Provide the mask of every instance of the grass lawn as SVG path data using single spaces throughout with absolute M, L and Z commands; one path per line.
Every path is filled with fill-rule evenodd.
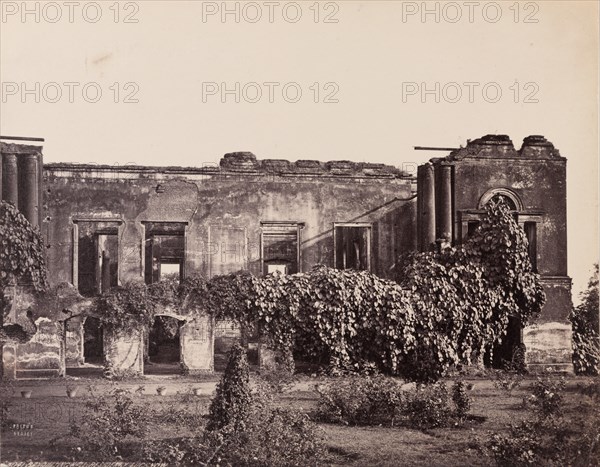
M 462 426 L 421 431 L 404 427 L 364 427 L 321 424 L 328 455 L 322 465 L 383 466 L 425 465 L 430 466 L 466 466 L 493 465 L 493 459 L 481 455 L 480 446 L 495 432 L 506 431 L 508 424 L 525 418 L 527 414 L 522 407 L 523 398 L 529 396 L 533 378 L 527 378 L 512 393 L 496 388 L 489 379 L 472 379 L 473 388 L 469 393 L 472 399 L 471 418 Z M 76 382 L 80 390 L 75 398 L 67 398 L 63 391 L 64 381 L 31 382 L 30 388 L 33 393 L 30 399 L 20 397 L 21 386 L 18 392 L 3 391 L 8 408 L 7 421 L 4 425 L 0 441 L 0 461 L 66 461 L 74 459 L 71 453 L 77 448 L 75 440 L 63 438 L 68 432 L 70 423 L 77 423 L 84 414 L 84 401 L 87 384 L 92 383 L 101 392 L 112 388 L 106 380 L 80 381 Z M 190 421 L 186 416 L 207 413 L 212 390 L 204 390 L 201 396 L 188 395 L 186 400 L 174 390 L 184 391 L 195 384 L 186 379 L 164 396 L 157 395 L 154 386 L 158 383 L 140 380 L 133 383 L 119 383 L 120 386 L 134 389 L 142 383 L 145 387 L 144 393 L 135 396 L 141 405 L 153 409 L 155 414 L 149 434 L 150 439 L 171 438 L 189 435 L 201 421 Z M 323 383 L 326 379 L 303 377 L 292 389 L 279 397 L 278 404 L 294 407 L 310 413 L 316 407 L 318 395 L 314 390 L 314 383 Z M 590 382 L 591 378 L 570 377 L 565 391 L 567 416 L 581 416 L 590 400 L 577 391 L 577 386 Z

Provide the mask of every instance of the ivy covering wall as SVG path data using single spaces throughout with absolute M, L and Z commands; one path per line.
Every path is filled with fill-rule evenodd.
M 46 289 L 47 283 L 43 241 L 38 229 L 34 228 L 21 212 L 11 203 L 0 201 L 0 310 L 2 314 L 2 325 L 0 329 L 0 344 L 7 342 L 27 342 L 37 330 L 31 319 L 26 320 L 21 316 L 17 316 L 17 322 L 4 323 L 12 307 L 11 297 L 6 293 L 8 289 L 21 283 L 31 286 L 33 290 L 40 292 Z
M 165 281 L 147 286 L 143 284 L 129 284 L 98 297 L 93 309 L 107 325 L 123 331 L 152 324 L 156 309 L 171 306 L 183 314 L 208 313 L 219 319 L 234 319 L 247 329 L 258 331 L 272 348 L 327 363 L 332 370 L 355 371 L 375 367 L 381 371 L 417 381 L 435 381 L 454 365 L 471 363 L 506 334 L 509 317 L 517 317 L 524 326 L 541 312 L 545 297 L 538 275 L 532 271 L 525 234 L 515 221 L 508 207 L 502 201 L 488 205 L 485 217 L 476 231 L 464 244 L 434 252 L 414 253 L 408 256 L 403 267 L 403 279 L 398 283 L 380 278 L 366 271 L 338 270 L 319 265 L 309 272 L 290 275 L 274 274 L 258 278 L 246 272 L 215 277 L 207 281 L 199 276 L 190 276 L 180 284 Z

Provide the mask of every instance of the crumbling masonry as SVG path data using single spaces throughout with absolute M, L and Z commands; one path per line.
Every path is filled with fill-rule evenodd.
M 566 209 L 566 159 L 542 136 L 528 136 L 518 151 L 507 136 L 489 135 L 419 167 L 416 178 L 392 166 L 371 163 L 268 160 L 259 160 L 251 153 L 226 154 L 218 167 L 157 167 L 88 165 L 55 163 L 43 165 L 41 146 L 1 143 L 2 199 L 15 203 L 32 224 L 40 227 L 46 244 L 51 285 L 68 284 L 86 298 L 128 281 L 155 282 L 166 276 L 182 277 L 196 271 L 208 277 L 244 269 L 258 275 L 277 270 L 287 274 L 309 270 L 318 263 L 340 268 L 367 269 L 382 277 L 396 279 L 399 256 L 410 250 L 426 250 L 442 240 L 460 243 L 479 222 L 487 202 L 501 195 L 510 205 L 527 235 L 532 263 L 542 278 L 548 300 L 536 325 L 511 330 L 510 345 L 525 344 L 528 367 L 551 364 L 562 369 L 571 369 L 571 329 L 567 318 L 571 308 L 571 282 L 567 272 Z M 83 315 L 69 320 L 60 308 L 16 301 L 8 320 L 31 308 L 39 330 L 30 342 L 3 348 L 3 378 L 63 376 L 67 367 L 79 367 L 105 357 L 113 367 L 139 373 L 171 352 L 187 372 L 213 371 L 216 356 L 237 333 L 228 323 L 213 323 L 207 316 L 188 322 L 174 312 L 165 310 L 166 319 L 178 319 L 177 348 L 169 347 L 159 328 L 146 337 L 140 333 L 125 340 L 112 339 Z

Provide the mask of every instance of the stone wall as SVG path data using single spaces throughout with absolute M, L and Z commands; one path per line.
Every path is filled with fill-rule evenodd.
M 496 195 L 501 195 L 512 202 L 520 225 L 524 227 L 533 246 L 532 260 L 546 292 L 547 300 L 540 317 L 533 327 L 526 328 L 523 333 L 523 342 L 527 348 L 527 361 L 532 368 L 550 363 L 563 369 L 571 366 L 571 331 L 568 316 L 572 308 L 571 295 L 571 280 L 567 275 L 566 202 L 566 160 L 553 145 L 542 136 L 530 136 L 524 139 L 521 149 L 516 150 L 508 135 L 489 135 L 473 141 L 442 159 L 433 159 L 431 163 L 419 168 L 419 193 L 423 195 L 419 203 L 419 245 L 421 249 L 431 248 L 433 242 L 443 236 L 459 243 L 467 234 L 471 224 L 481 218 L 486 202 Z
M 31 326 L 38 331 L 28 343 L 5 345 L 2 351 L 2 377 L 6 379 L 54 376 L 64 375 L 65 368 L 64 359 L 63 324 L 58 321 L 59 315 L 48 316 L 39 306 L 33 289 L 25 283 L 1 292 L 10 295 L 12 304 L 6 315 L 2 317 L 2 326 L 27 327 Z M 42 146 L 0 143 L 0 199 L 17 207 L 33 227 L 41 227 L 44 215 L 42 179 L 43 165 Z
M 566 319 L 571 307 L 570 284 L 566 268 L 566 161 L 552 145 L 541 136 L 528 137 L 517 151 L 508 137 L 492 135 L 473 141 L 442 159 L 436 159 L 418 169 L 417 179 L 393 167 L 370 163 L 268 160 L 259 160 L 251 153 L 227 153 L 217 167 L 179 167 L 109 166 L 47 163 L 42 180 L 41 147 L 2 144 L 2 197 L 13 201 L 39 226 L 43 222 L 51 285 L 70 283 L 76 292 L 80 279 L 87 279 L 86 293 L 131 281 L 159 280 L 162 266 L 179 262 L 182 275 L 198 272 L 208 277 L 244 269 L 261 276 L 268 268 L 308 272 L 316 263 L 336 267 L 354 260 L 383 278 L 397 279 L 400 255 L 419 248 L 425 250 L 442 237 L 459 243 L 469 229 L 469 222 L 481 215 L 483 201 L 497 189 L 514 194 L 518 200 L 520 221 L 536 224 L 537 264 L 549 299 L 536 328 L 524 330 L 530 365 L 564 361 L 570 353 L 570 335 Z M 69 319 L 68 306 L 57 302 L 53 305 L 35 306 L 35 317 L 42 331 L 30 344 L 7 349 L 3 359 L 9 372 L 47 370 L 64 375 L 64 360 L 75 367 L 83 361 L 82 319 Z M 180 330 L 182 368 L 193 373 L 213 370 L 215 326 L 207 317 L 185 323 Z M 143 336 L 127 339 L 104 334 L 106 356 L 115 369 L 143 372 Z M 266 234 L 287 239 L 286 249 L 297 243 L 297 257 L 276 246 L 268 262 Z M 180 236 L 185 253 L 180 257 L 175 243 L 161 242 L 161 235 Z M 97 263 L 83 271 L 78 262 L 85 261 L 83 240 Z M 335 225 L 350 229 L 366 229 L 359 234 L 336 235 Z M 367 238 L 357 247 L 335 243 Z
M 174 230 L 180 230 L 185 239 L 184 275 L 199 272 L 208 277 L 244 269 L 260 275 L 264 272 L 262 235 L 266 225 L 278 229 L 283 224 L 298 231 L 298 270 L 307 271 L 319 263 L 334 266 L 334 223 L 346 223 L 370 226 L 371 270 L 379 275 L 393 279 L 397 273 L 396 262 L 401 254 L 414 249 L 414 180 L 408 175 L 384 164 L 360 164 L 342 161 L 338 162 L 299 161 L 295 163 L 278 160 L 259 161 L 251 153 L 232 153 L 224 156 L 220 167 L 188 168 L 110 167 L 69 164 L 50 164 L 46 166 L 44 187 L 51 221 L 48 226 L 48 257 L 52 281 L 78 282 L 78 232 L 83 224 L 90 230 L 96 222 L 99 232 L 111 228 L 118 237 L 119 253 L 116 259 L 118 283 L 148 280 L 148 231 L 165 225 Z M 182 365 L 186 371 L 207 371 L 213 367 L 208 362 L 206 345 L 213 342 L 212 324 L 205 323 L 210 334 L 207 341 L 191 337 L 197 330 L 193 322 L 181 328 L 182 350 Z M 81 352 L 76 338 L 70 337 L 69 362 L 78 361 L 77 352 Z M 220 343 L 227 337 L 219 334 Z

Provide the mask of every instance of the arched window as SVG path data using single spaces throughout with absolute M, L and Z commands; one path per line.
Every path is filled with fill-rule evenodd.
M 514 216 L 524 230 L 528 241 L 528 250 L 533 269 L 537 273 L 537 266 L 538 248 L 537 243 L 538 231 L 537 220 L 533 221 L 530 215 L 523 215 L 524 207 L 522 202 L 518 195 L 511 190 L 504 188 L 496 188 L 487 191 L 480 199 L 479 204 L 479 209 L 483 210 L 488 203 L 502 200 L 508 205 Z M 478 223 L 472 221 L 467 223 L 466 229 L 468 233 L 472 232 L 476 227 Z
M 498 193 L 493 196 L 486 204 L 493 203 L 497 203 L 501 201 L 504 201 L 509 208 L 513 211 L 517 211 L 517 207 L 513 199 L 503 194 Z
M 517 194 L 512 191 L 508 189 L 502 188 L 496 188 L 487 191 L 480 199 L 479 204 L 479 209 L 484 209 L 487 204 L 491 202 L 496 202 L 502 199 L 509 207 L 513 211 L 523 211 L 523 205 L 520 199 Z

